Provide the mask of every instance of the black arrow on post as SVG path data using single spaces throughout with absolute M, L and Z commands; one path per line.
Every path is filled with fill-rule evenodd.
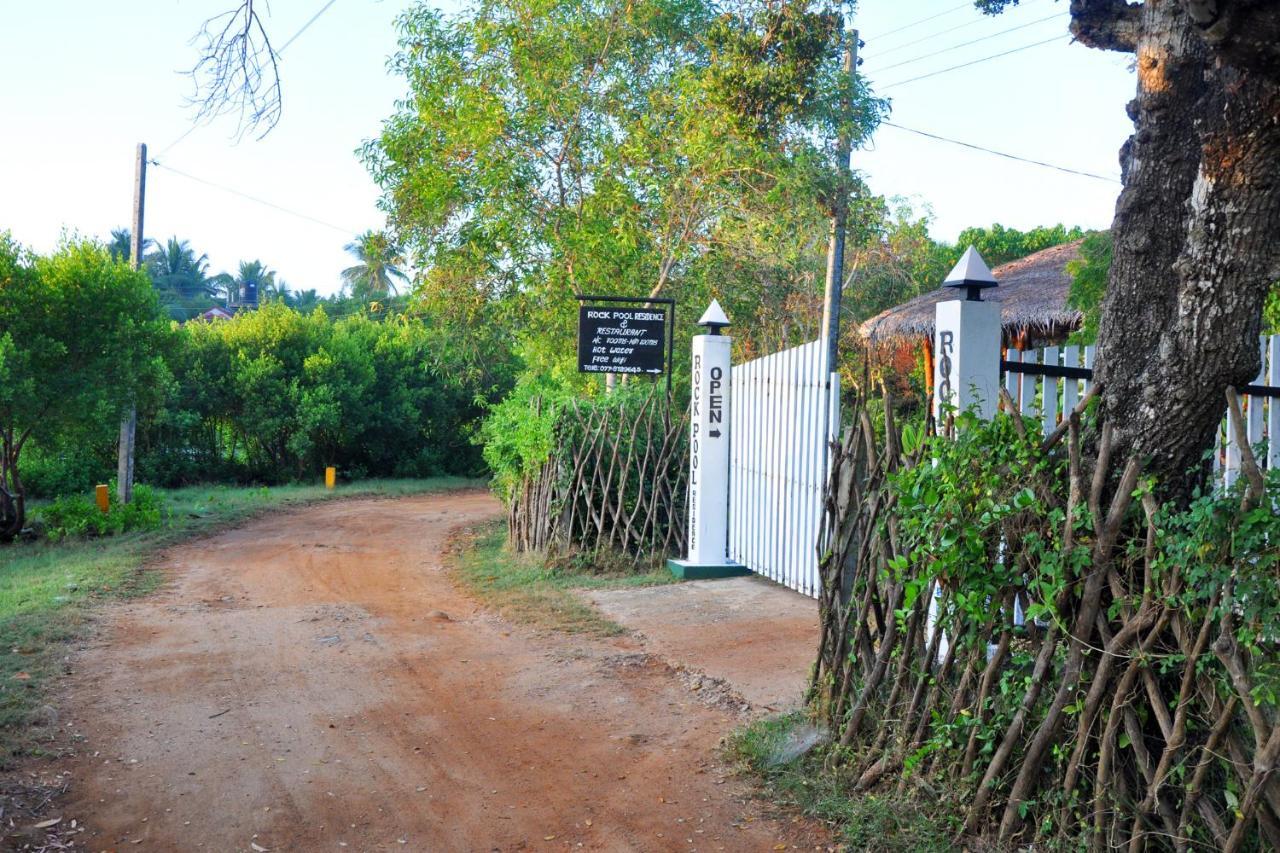
M 718 429 L 713 429 L 708 432 L 708 436 L 711 438 L 717 438 L 721 437 L 721 433 Z

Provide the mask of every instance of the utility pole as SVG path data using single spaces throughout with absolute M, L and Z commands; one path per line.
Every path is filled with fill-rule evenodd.
M 137 415 L 136 404 L 131 401 L 127 412 L 121 420 L 119 438 L 117 481 L 117 495 L 120 502 L 124 505 L 132 501 L 134 472 L 135 440 Z M 146 143 L 139 143 L 137 147 L 130 254 L 133 270 L 141 270 L 144 241 L 143 233 L 147 155 Z
M 842 68 L 848 83 L 842 104 L 843 125 L 837 138 L 838 184 L 830 228 L 823 308 L 822 333 L 825 343 L 825 373 L 828 377 L 838 366 L 838 352 L 845 244 L 851 186 L 851 165 L 853 122 L 853 103 L 859 43 L 858 29 L 847 32 Z

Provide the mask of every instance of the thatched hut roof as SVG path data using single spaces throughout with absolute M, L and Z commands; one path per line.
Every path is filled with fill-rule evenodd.
M 1049 248 L 993 269 L 999 286 L 985 293 L 983 299 L 1000 303 L 1004 336 L 1007 341 L 1023 335 L 1035 340 L 1050 340 L 1063 338 L 1078 327 L 1083 315 L 1066 304 L 1072 278 L 1066 269 L 1067 263 L 1078 258 L 1081 240 Z M 940 302 L 963 297 L 962 293 L 943 287 L 878 314 L 861 325 L 860 332 L 872 347 L 891 346 L 922 338 L 931 340 L 934 333 L 935 305 Z

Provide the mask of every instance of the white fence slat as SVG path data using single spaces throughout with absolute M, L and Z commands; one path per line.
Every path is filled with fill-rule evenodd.
M 1064 420 L 1075 408 L 1079 401 L 1079 380 L 1073 379 L 1065 379 L 1064 384 L 1062 416 Z M 1074 368 L 1079 366 L 1079 349 L 1075 346 L 1070 346 L 1063 351 L 1063 367 Z
M 772 510 L 769 514 L 768 522 L 769 538 L 765 562 L 771 578 L 781 582 L 782 574 L 778 556 L 778 534 L 780 529 L 778 508 L 781 489 L 778 479 L 781 450 L 778 433 L 781 424 L 782 410 L 780 401 L 781 379 L 779 375 L 779 358 L 777 354 L 771 357 L 769 375 L 769 456 L 767 472 L 769 490 L 768 503 Z
M 1058 400 L 1058 378 L 1045 376 L 1042 385 L 1042 414 L 1043 432 L 1046 436 L 1052 433 L 1057 424 Z M 1058 359 L 1059 351 L 1058 347 L 1046 347 L 1043 351 L 1042 363 L 1047 365 L 1058 366 Z
M 1255 448 L 1263 440 L 1264 412 L 1265 396 L 1250 396 L 1245 397 L 1247 435 L 1250 448 Z M 1260 337 L 1259 343 L 1261 359 L 1259 372 L 1252 384 L 1261 385 L 1266 384 L 1267 360 L 1267 341 L 1265 337 Z
M 1268 401 L 1268 425 L 1267 430 L 1268 452 L 1268 466 L 1272 469 L 1280 469 L 1280 399 L 1272 397 Z M 1269 341 L 1269 352 L 1268 385 L 1274 388 L 1280 387 L 1280 335 L 1272 335 Z
M 1091 345 L 1085 347 L 1084 354 L 1084 366 L 1092 371 L 1095 365 L 1096 347 Z M 1091 388 L 1092 384 L 1092 380 L 1085 380 L 1084 387 L 1086 394 Z
M 777 509 L 776 513 L 778 524 L 775 545 L 775 557 L 782 582 L 789 587 L 793 585 L 787 540 L 789 533 L 790 492 L 787 475 L 789 453 L 780 436 L 785 427 L 789 412 L 789 372 L 792 349 L 787 349 L 779 353 L 778 420 L 778 453 L 776 457 Z
M 1018 401 L 1019 411 L 1025 419 L 1033 414 L 1033 406 L 1036 387 L 1036 377 L 1024 373 L 1021 377 L 1021 386 Z M 1024 363 L 1035 364 L 1039 363 L 1038 354 L 1034 349 L 1022 353 Z
M 823 491 L 820 485 L 823 445 L 820 426 L 822 395 L 820 342 L 810 344 L 806 384 L 807 388 L 805 438 L 804 448 L 807 476 L 806 504 L 808 508 L 805 530 L 805 542 L 813 539 L 817 548 L 816 535 L 821 523 Z M 816 575 L 817 573 L 816 558 L 810 568 L 810 582 L 805 592 L 816 597 L 817 591 Z
M 1228 489 L 1232 487 L 1238 479 L 1241 469 L 1241 456 L 1240 449 L 1235 437 L 1234 415 L 1229 409 L 1226 421 L 1224 442 L 1225 450 L 1224 476 L 1223 480 L 1224 484 Z
M 1004 382 L 1004 387 L 1011 400 L 1016 401 L 1019 399 L 1019 381 L 1022 374 L 1013 370 L 1005 371 Z M 1010 362 L 1021 362 L 1021 352 L 1011 347 L 1007 351 L 1006 360 Z
M 746 478 L 742 472 L 742 448 L 749 446 L 750 435 L 745 413 L 742 409 L 742 370 L 731 365 L 728 386 L 728 409 L 732 428 L 728 437 L 730 441 L 730 458 L 732 462 L 728 477 L 728 557 L 738 562 L 743 561 L 737 543 L 741 542 L 742 508 L 742 490 Z

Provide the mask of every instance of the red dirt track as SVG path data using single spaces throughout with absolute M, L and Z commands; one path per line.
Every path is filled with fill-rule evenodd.
M 708 703 L 633 640 L 594 640 L 517 628 L 484 611 L 454 585 L 443 566 L 447 539 L 460 528 L 496 517 L 501 509 L 487 493 L 465 492 L 404 499 L 333 502 L 275 516 L 170 552 L 161 566 L 169 580 L 160 593 L 113 610 L 96 640 L 77 656 L 62 707 L 67 731 L 86 738 L 68 764 L 72 788 L 61 814 L 89 827 L 80 838 L 89 850 L 649 850 L 772 850 L 824 840 L 805 824 L 768 820 L 716 756 L 717 741 L 743 719 Z

